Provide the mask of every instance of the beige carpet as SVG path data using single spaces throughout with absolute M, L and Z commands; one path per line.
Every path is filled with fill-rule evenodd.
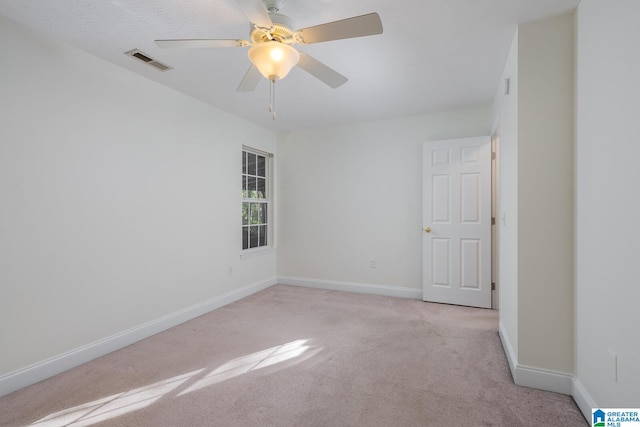
M 327 426 L 583 426 L 588 425 L 570 396 L 514 386 L 497 332 L 497 312 L 487 310 L 427 303 L 419 301 L 285 286 L 276 286 L 50 379 L 0 398 L 0 425 L 5 426 Z

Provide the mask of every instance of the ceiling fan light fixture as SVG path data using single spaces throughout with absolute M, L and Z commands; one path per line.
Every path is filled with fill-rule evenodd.
M 300 55 L 296 49 L 287 44 L 275 41 L 269 41 L 255 44 L 249 49 L 248 54 L 250 60 L 258 69 L 263 76 L 270 80 L 275 81 L 284 78 L 299 61 Z

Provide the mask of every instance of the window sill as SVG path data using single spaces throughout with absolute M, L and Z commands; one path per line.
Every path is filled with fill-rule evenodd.
M 240 255 L 240 259 L 247 259 L 272 254 L 276 252 L 274 248 L 270 247 L 268 248 L 260 248 L 242 251 Z

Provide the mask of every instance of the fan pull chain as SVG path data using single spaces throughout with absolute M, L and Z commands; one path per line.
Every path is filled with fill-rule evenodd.
M 270 102 L 269 105 L 269 110 L 272 114 L 272 119 L 274 120 L 276 119 L 275 102 L 275 80 L 271 79 L 270 78 L 269 91 Z

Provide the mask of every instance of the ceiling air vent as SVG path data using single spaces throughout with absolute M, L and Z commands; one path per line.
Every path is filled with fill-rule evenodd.
M 144 53 L 137 49 L 133 49 L 124 53 L 129 56 L 130 56 L 148 64 L 161 71 L 166 71 L 174 68 L 155 60 Z

